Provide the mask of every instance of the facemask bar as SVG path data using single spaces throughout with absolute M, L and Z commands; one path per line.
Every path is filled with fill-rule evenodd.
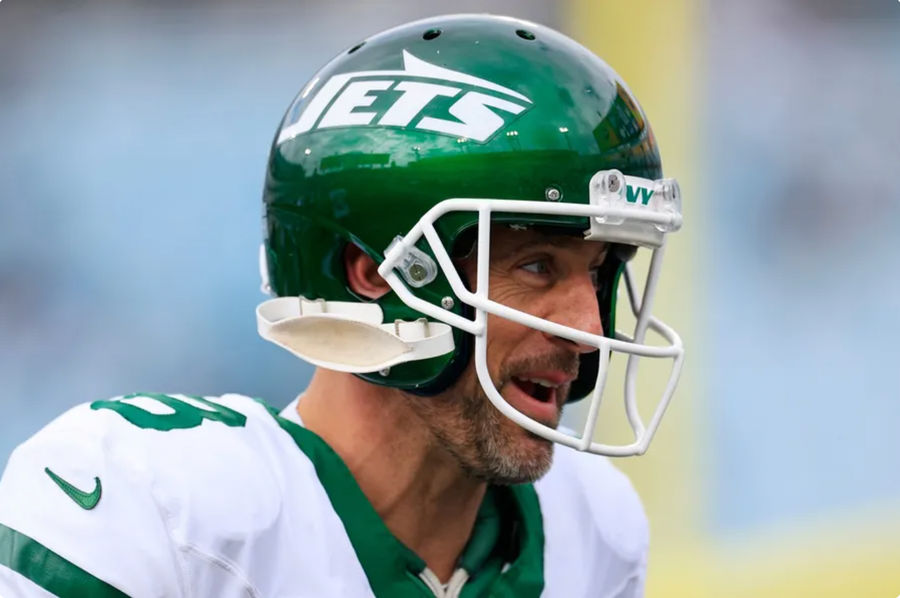
M 491 212 L 552 214 L 607 218 L 611 212 L 616 218 L 674 230 L 680 226 L 680 213 L 662 213 L 633 209 L 593 205 L 486 199 L 449 199 L 441 202 L 426 213 L 407 235 L 390 247 L 378 271 L 407 306 L 427 315 L 475 335 L 475 363 L 477 376 L 488 398 L 500 412 L 524 428 L 541 437 L 579 450 L 612 456 L 643 454 L 647 449 L 672 396 L 680 374 L 683 357 L 682 341 L 675 331 L 651 315 L 652 298 L 657 285 L 663 254 L 662 244 L 654 249 L 643 297 L 639 300 L 629 267 L 624 274 L 631 307 L 637 319 L 633 338 L 617 331 L 614 338 L 593 334 L 549 321 L 495 302 L 488 298 Z M 569 434 L 545 425 L 521 413 L 505 400 L 494 385 L 487 368 L 487 314 L 492 314 L 553 335 L 596 348 L 600 351 L 598 373 L 590 401 L 586 423 L 580 435 Z M 477 310 L 472 321 L 452 313 L 413 295 L 394 270 L 414 244 L 424 236 L 457 297 Z M 634 435 L 634 442 L 627 445 L 610 445 L 592 442 L 612 351 L 629 354 L 626 366 L 625 397 L 626 414 Z M 479 212 L 478 229 L 477 284 L 474 294 L 466 288 L 433 225 L 438 218 L 451 211 L 475 211 Z M 666 387 L 649 423 L 645 426 L 637 408 L 636 383 L 638 361 L 640 357 L 673 359 L 673 366 Z M 667 340 L 668 346 L 659 347 L 643 344 L 648 328 Z
M 661 270 L 664 248 L 661 247 L 653 251 L 646 284 L 642 298 L 638 298 L 630 265 L 626 265 L 624 274 L 630 306 L 637 319 L 635 330 L 635 337 L 631 339 L 616 331 L 616 338 L 643 345 L 648 328 L 663 337 L 673 346 L 677 346 L 679 350 L 674 359 L 673 368 L 662 398 L 653 414 L 648 428 L 644 429 L 642 419 L 638 411 L 636 388 L 639 357 L 633 353 L 628 357 L 625 379 L 625 398 L 626 414 L 635 436 L 636 443 L 641 449 L 639 455 L 645 452 L 656 430 L 672 396 L 680 374 L 683 357 L 683 349 L 680 337 L 669 327 L 651 315 L 652 305 Z

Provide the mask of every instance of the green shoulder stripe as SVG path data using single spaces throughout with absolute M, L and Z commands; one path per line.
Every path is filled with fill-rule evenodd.
M 391 533 L 364 494 L 342 460 L 327 443 L 313 432 L 280 416 L 277 410 L 260 402 L 312 463 L 319 479 L 335 511 L 341 520 L 375 596 L 393 598 L 420 598 L 431 594 L 417 575 L 426 567 L 425 562 Z M 544 589 L 544 542 L 543 519 L 537 494 L 531 483 L 506 487 L 494 487 L 489 496 L 498 502 L 488 501 L 479 512 L 480 525 L 490 524 L 493 509 L 504 514 L 512 533 L 500 534 L 500 530 L 473 529 L 474 542 L 466 547 L 462 560 L 472 575 L 462 590 L 462 598 L 538 598 Z M 498 547 L 495 543 L 499 535 L 510 537 L 514 546 Z M 491 546 L 479 546 L 482 536 L 490 539 Z M 508 556 L 514 556 L 513 562 L 507 564 Z
M 424 561 L 392 535 L 361 490 L 349 470 L 339 456 L 319 436 L 303 427 L 281 417 L 275 409 L 263 404 L 281 427 L 290 435 L 298 447 L 312 463 L 319 479 L 335 511 L 341 519 L 351 544 L 368 579 L 372 591 L 378 598 L 421 598 L 428 595 L 427 587 L 417 576 L 425 567 Z
M 26 535 L 0 523 L 0 566 L 4 566 L 20 574 L 59 598 L 81 598 L 88 596 L 95 598 L 128 598 L 128 595 L 92 575 Z

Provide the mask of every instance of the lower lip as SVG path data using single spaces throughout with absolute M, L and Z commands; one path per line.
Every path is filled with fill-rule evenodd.
M 508 402 L 519 412 L 545 425 L 556 428 L 559 411 L 555 401 L 555 390 L 553 399 L 546 402 L 539 401 L 519 388 L 514 382 L 511 381 L 506 384 Z

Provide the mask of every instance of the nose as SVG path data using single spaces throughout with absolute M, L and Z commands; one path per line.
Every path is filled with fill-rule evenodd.
M 595 335 L 603 335 L 603 326 L 594 281 L 589 272 L 569 276 L 559 282 L 547 298 L 550 303 L 547 319 L 553 322 Z M 544 333 L 545 338 L 558 347 L 581 354 L 596 351 L 597 347 L 577 342 L 561 337 Z

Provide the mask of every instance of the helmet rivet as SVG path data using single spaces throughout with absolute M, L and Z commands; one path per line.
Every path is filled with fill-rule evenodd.
M 554 187 L 548 187 L 545 191 L 545 196 L 547 200 L 552 201 L 558 201 L 561 199 L 562 195 L 561 191 Z
M 452 309 L 455 305 L 453 298 L 449 296 L 446 296 L 441 299 L 441 305 L 443 308 L 448 310 Z
M 427 277 L 427 273 L 426 268 L 422 265 L 417 263 L 413 263 L 409 268 L 409 275 L 412 280 L 418 282 L 423 280 Z
M 609 180 L 609 190 L 612 192 L 617 192 L 620 187 L 620 183 L 619 178 L 615 176 L 611 176 Z
M 378 372 L 380 376 L 387 377 L 390 373 L 390 367 L 387 367 L 382 369 Z

